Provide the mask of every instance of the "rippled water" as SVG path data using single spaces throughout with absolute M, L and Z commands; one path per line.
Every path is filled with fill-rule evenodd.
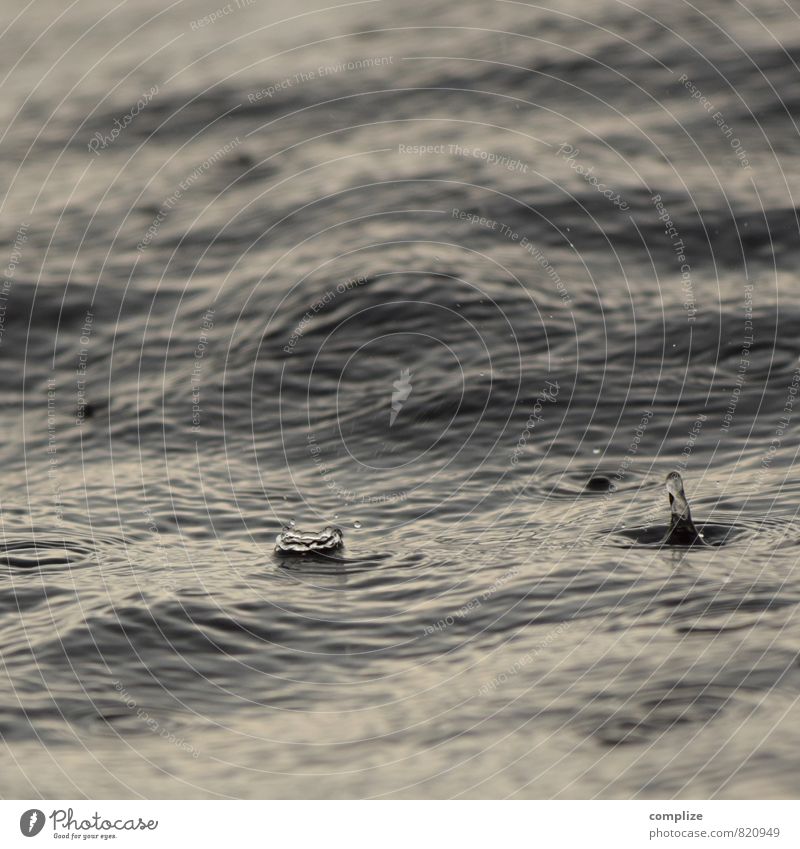
M 799 477 L 792 468 L 798 451 L 798 143 L 800 20 L 791 2 L 661 3 L 365 2 L 316 11 L 313 5 L 256 1 L 217 15 L 204 3 L 38 2 L 3 11 L 2 214 L 5 251 L 0 311 L 4 435 L 0 572 L 2 795 L 22 797 L 453 797 L 790 797 L 798 795 Z M 668 522 L 664 475 L 681 470 L 696 520 L 736 530 L 722 545 L 682 550 L 635 543 L 628 532 Z M 277 557 L 275 536 L 293 521 L 298 532 L 340 526 L 345 546 L 332 557 Z

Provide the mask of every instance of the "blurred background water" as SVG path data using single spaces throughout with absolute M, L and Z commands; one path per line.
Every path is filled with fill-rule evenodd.
M 798 214 L 800 9 L 776 0 L 688 2 L 358 2 L 329 7 L 298 1 L 5 3 L 0 23 L 3 279 L 0 297 L 2 460 L 0 568 L 2 795 L 6 797 L 792 797 L 798 794 L 798 502 Z M 681 551 L 634 545 L 622 531 L 665 522 L 664 476 L 675 467 L 683 474 L 696 517 L 734 526 L 740 533 L 724 546 Z M 272 553 L 276 534 L 293 521 L 300 530 L 338 524 L 346 542 L 338 562 L 280 559 Z

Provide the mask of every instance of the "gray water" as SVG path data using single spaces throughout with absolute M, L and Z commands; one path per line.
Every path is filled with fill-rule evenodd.
M 4 5 L 0 24 L 3 281 L 0 301 L 3 408 L 0 586 L 3 797 L 792 797 L 798 794 L 798 543 L 798 228 L 800 10 L 794 1 L 686 2 L 364 2 L 319 10 L 307 3 L 214 4 L 37 0 Z M 679 469 L 696 519 L 735 530 L 724 545 L 677 550 L 630 539 L 668 521 L 664 477 Z M 334 558 L 282 558 L 273 553 L 276 535 L 292 522 L 299 531 L 339 526 L 345 542 Z

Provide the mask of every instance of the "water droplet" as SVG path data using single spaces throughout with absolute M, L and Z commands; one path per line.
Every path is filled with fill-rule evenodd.
M 600 449 L 598 448 L 594 448 L 592 451 L 593 454 L 598 454 L 600 453 Z
M 361 522 L 357 520 L 353 523 L 353 527 L 356 529 L 360 529 L 362 526 Z

